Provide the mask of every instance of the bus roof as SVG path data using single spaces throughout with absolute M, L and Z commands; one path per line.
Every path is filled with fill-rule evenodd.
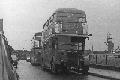
M 58 12 L 69 13 L 81 13 L 79 14 L 84 13 L 86 13 L 82 10 L 79 10 L 75 8 L 59 8 L 54 12 Z
M 60 16 L 59 13 L 63 13 L 62 15 L 64 16 L 65 14 L 64 13 L 66 13 L 68 15 L 67 13 L 78 14 L 79 14 L 78 17 L 83 16 L 81 17 L 85 16 L 85 11 L 76 9 L 77 8 L 59 8 L 57 9 L 56 9 L 52 16 L 54 16 L 55 19 L 53 20 L 57 21 L 59 19 L 56 19 L 56 16 Z M 49 19 L 44 23 L 43 28 L 44 30 L 45 25 L 47 25 L 49 23 Z M 68 19 L 64 20 L 66 21 L 70 20 Z M 77 19 L 76 21 L 78 21 Z M 61 18 L 60 17 L 60 19 L 61 19 Z

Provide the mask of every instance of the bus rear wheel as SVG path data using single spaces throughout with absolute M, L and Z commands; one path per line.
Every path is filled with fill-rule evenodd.
M 57 69 L 57 65 L 52 62 L 51 65 L 51 69 L 52 73 L 56 74 L 58 72 Z

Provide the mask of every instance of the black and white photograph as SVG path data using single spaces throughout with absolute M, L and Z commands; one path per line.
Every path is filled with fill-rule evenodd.
M 120 80 L 120 22 L 120 0 L 0 0 L 0 80 Z

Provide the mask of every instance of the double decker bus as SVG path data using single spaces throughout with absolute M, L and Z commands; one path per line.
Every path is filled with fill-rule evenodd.
M 37 34 L 36 32 L 33 38 L 33 46 L 30 53 L 30 63 L 33 65 L 40 65 L 41 61 L 41 57 L 42 49 L 41 42 L 42 32 L 38 32 Z
M 85 39 L 88 38 L 88 33 L 87 26 L 86 15 L 84 11 L 72 8 L 58 8 L 53 14 L 46 22 L 43 26 L 43 38 L 42 42 L 43 46 L 42 63 L 42 67 L 50 69 L 53 73 L 56 73 L 60 71 L 66 71 L 73 70 L 84 73 L 87 73 L 89 69 L 89 65 L 87 59 L 86 60 L 84 56 L 85 44 Z

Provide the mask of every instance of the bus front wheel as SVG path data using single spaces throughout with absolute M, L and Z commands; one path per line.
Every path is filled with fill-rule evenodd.
M 89 68 L 89 66 L 83 66 L 82 70 L 82 74 L 88 74 Z

